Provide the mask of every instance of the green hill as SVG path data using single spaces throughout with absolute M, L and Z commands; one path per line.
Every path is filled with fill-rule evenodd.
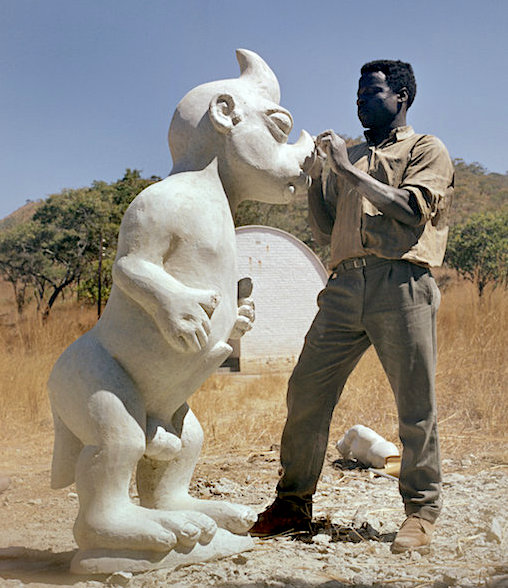
M 495 212 L 507 206 L 508 200 L 508 174 L 489 173 L 482 165 L 476 162 L 468 164 L 461 159 L 454 159 L 456 175 L 454 201 L 452 207 L 452 216 L 451 221 L 452 225 L 460 224 L 467 220 L 472 214 L 482 212 Z
M 16 210 L 3 219 L 0 219 L 0 231 L 8 229 L 16 226 L 31 219 L 37 209 L 41 204 L 43 200 L 36 201 L 32 201 L 28 200 L 26 204 Z

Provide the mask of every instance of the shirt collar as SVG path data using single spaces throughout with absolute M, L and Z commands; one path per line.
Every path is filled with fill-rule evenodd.
M 402 140 L 408 138 L 414 134 L 414 129 L 409 125 L 398 127 L 392 130 L 387 138 L 378 145 L 376 146 L 379 147 Z M 370 134 L 368 130 L 364 132 L 368 145 L 372 145 L 372 141 L 370 139 Z

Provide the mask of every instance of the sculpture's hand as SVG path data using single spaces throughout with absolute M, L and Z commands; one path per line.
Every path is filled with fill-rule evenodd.
M 238 280 L 238 297 L 237 295 L 238 305 L 237 318 L 230 335 L 230 339 L 239 339 L 248 331 L 252 328 L 252 324 L 255 319 L 255 310 L 254 301 L 250 298 L 253 288 L 253 283 L 250 277 L 246 277 Z
M 349 159 L 345 141 L 332 130 L 327 130 L 319 135 L 316 140 L 317 145 L 326 155 L 330 162 L 332 170 L 337 174 L 339 174 L 343 171 L 352 166 Z
M 179 454 L 182 448 L 182 442 L 176 435 L 168 431 L 161 426 L 157 426 L 152 438 L 147 440 L 147 443 L 145 451 L 145 456 L 158 461 L 171 461 L 175 456 Z
M 169 344 L 178 351 L 187 353 L 200 351 L 207 345 L 211 327 L 210 320 L 215 309 L 220 301 L 220 294 L 211 290 L 202 290 L 186 288 L 180 295 L 173 295 L 168 301 L 167 305 L 160 307 L 155 318 L 160 330 Z
M 253 323 L 255 319 L 255 307 L 253 299 L 249 297 L 245 298 L 240 298 L 238 301 L 238 313 L 237 318 L 230 336 L 230 339 L 239 339 L 247 332 L 252 329 Z

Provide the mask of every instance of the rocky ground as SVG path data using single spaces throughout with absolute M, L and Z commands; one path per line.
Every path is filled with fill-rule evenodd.
M 77 588 L 121 585 L 130 587 L 195 586 L 216 586 L 232 588 L 291 587 L 337 588 L 346 586 L 431 587 L 508 586 L 508 470 L 504 464 L 478 463 L 473 455 L 459 461 L 445 460 L 444 510 L 429 554 L 391 555 L 390 543 L 403 518 L 396 480 L 373 476 L 371 472 L 347 468 L 345 463 L 333 463 L 339 454 L 330 453 L 316 497 L 315 514 L 315 535 L 256 541 L 252 551 L 218 561 L 192 565 L 172 571 L 161 570 L 140 574 L 120 573 L 107 577 L 85 577 L 68 574 L 68 566 L 76 548 L 72 535 L 72 524 L 77 511 L 77 497 L 73 488 L 56 491 L 49 490 L 49 467 L 51 452 L 51 433 L 47 432 L 20 440 L 3 440 L 0 472 L 10 478 L 10 485 L 0 493 L 0 586 L 17 587 L 73 586 Z M 216 500 L 224 499 L 251 505 L 259 511 L 271 501 L 277 476 L 278 452 L 274 449 L 248 455 L 203 456 L 195 477 L 194 494 Z

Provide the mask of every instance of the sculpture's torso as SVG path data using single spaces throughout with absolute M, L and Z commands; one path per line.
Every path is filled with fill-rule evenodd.
M 187 287 L 215 290 L 220 296 L 220 301 L 211 318 L 211 329 L 207 346 L 199 352 L 183 353 L 177 351 L 166 341 L 151 315 L 117 286 L 113 286 L 110 298 L 101 319 L 88 335 L 97 339 L 130 376 L 144 400 L 147 413 L 153 416 L 168 418 L 223 361 L 230 351 L 226 343 L 237 317 L 237 269 L 234 225 L 228 202 L 223 191 L 209 184 L 206 191 L 201 183 L 199 190 L 194 190 L 188 174 L 187 178 L 169 177 L 151 190 L 140 195 L 139 199 L 153 198 L 159 201 L 154 204 L 162 213 L 152 229 L 172 243 L 163 262 L 164 270 Z M 164 234 L 166 230 L 164 223 L 173 224 L 175 214 L 182 227 L 178 234 Z M 184 216 L 187 210 L 192 211 L 192 218 Z

